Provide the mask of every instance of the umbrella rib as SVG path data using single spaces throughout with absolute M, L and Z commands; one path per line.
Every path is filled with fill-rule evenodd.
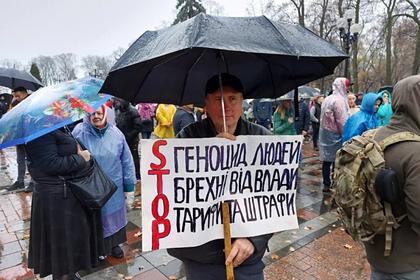
M 207 50 L 208 49 L 203 48 L 203 49 L 199 56 L 198 57 L 192 64 L 189 68 L 184 78 L 182 90 L 180 101 L 180 103 L 183 103 L 184 98 L 185 94 L 186 83 L 192 68 L 199 62 L 204 55 Z
M 155 65 L 150 69 L 148 71 L 144 78 L 141 82 L 136 91 L 134 91 L 134 93 L 130 100 L 135 100 L 135 98 L 144 84 L 151 72 L 156 68 L 171 61 L 188 53 L 189 50 L 184 50 L 184 51 L 172 57 L 169 57 L 168 59 L 161 62 Z M 135 102 L 137 102 L 136 100 Z
M 271 65 L 267 59 L 261 55 L 254 53 L 254 55 L 266 62 L 267 66 L 268 64 L 269 74 L 270 72 L 270 77 L 273 89 L 273 97 L 275 97 L 276 90 L 276 86 L 274 82 L 274 79 L 272 70 Z
M 275 30 L 278 38 L 282 43 L 287 43 L 287 45 L 292 52 L 294 52 L 294 55 L 291 56 L 295 56 L 299 57 L 300 56 L 297 51 L 295 47 L 294 47 L 285 39 L 283 35 L 280 31 L 274 24 L 272 21 L 265 16 L 263 16 L 269 23 L 271 27 Z

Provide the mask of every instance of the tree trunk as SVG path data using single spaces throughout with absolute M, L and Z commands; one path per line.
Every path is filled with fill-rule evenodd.
M 419 73 L 420 71 L 420 21 L 418 24 L 418 28 L 416 34 L 416 47 L 415 52 L 413 65 L 412 70 L 412 74 L 415 75 Z
M 392 30 L 392 20 L 391 15 L 388 15 L 385 29 L 386 31 L 385 37 L 386 51 L 386 65 L 385 82 L 388 86 L 392 84 L 392 66 L 391 62 L 392 58 Z
M 305 11 L 304 0 L 300 0 L 301 6 L 301 13 L 299 19 L 299 24 L 304 27 L 305 25 Z
M 352 50 L 353 56 L 352 60 L 353 84 L 354 82 L 353 88 L 353 92 L 358 94 L 359 90 L 359 84 L 358 75 L 359 71 L 358 62 L 358 41 L 354 41 L 352 45 Z M 355 11 L 355 23 L 359 23 L 360 4 L 360 0 L 356 0 Z

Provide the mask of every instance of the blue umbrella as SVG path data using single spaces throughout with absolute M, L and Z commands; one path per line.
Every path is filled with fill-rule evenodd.
M 43 88 L 37 91 L 32 94 L 3 116 L 0 120 L 0 149 L 25 143 L 37 138 L 50 132 L 81 119 L 88 113 L 92 113 L 109 99 L 112 96 L 104 94 L 98 94 L 99 90 L 103 83 L 102 80 L 87 77 L 80 79 L 74 80 Z

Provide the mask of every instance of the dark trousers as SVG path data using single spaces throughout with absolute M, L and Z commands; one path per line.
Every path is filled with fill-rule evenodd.
M 313 143 L 313 147 L 316 148 L 318 147 L 319 131 L 319 123 L 312 122 L 313 133 L 312 137 Z
M 25 175 L 26 171 L 26 154 L 24 145 L 17 145 L 16 148 L 17 161 L 18 173 L 17 181 L 20 182 L 24 182 Z
M 323 163 L 322 161 L 322 170 L 323 180 L 323 184 L 325 188 L 330 188 L 331 184 L 332 173 L 335 165 L 334 162 L 328 162 L 324 161 Z
M 140 178 L 140 165 L 138 147 L 139 143 L 139 139 L 137 138 L 134 140 L 129 143 L 128 143 L 133 159 L 135 167 L 136 177 L 137 180 L 141 179 Z
M 141 132 L 141 135 L 142 139 L 150 139 L 151 133 L 152 132 Z

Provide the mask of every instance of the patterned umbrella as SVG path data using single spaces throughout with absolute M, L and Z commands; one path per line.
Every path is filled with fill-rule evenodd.
M 35 92 L 28 97 L 7 113 L 0 119 L 0 149 L 25 143 L 71 123 L 81 119 L 88 113 L 92 113 L 100 106 L 106 102 L 111 96 L 104 94 L 98 94 L 99 90 L 102 85 L 103 81 L 93 78 L 88 77 L 80 79 L 74 80 L 43 88 Z

